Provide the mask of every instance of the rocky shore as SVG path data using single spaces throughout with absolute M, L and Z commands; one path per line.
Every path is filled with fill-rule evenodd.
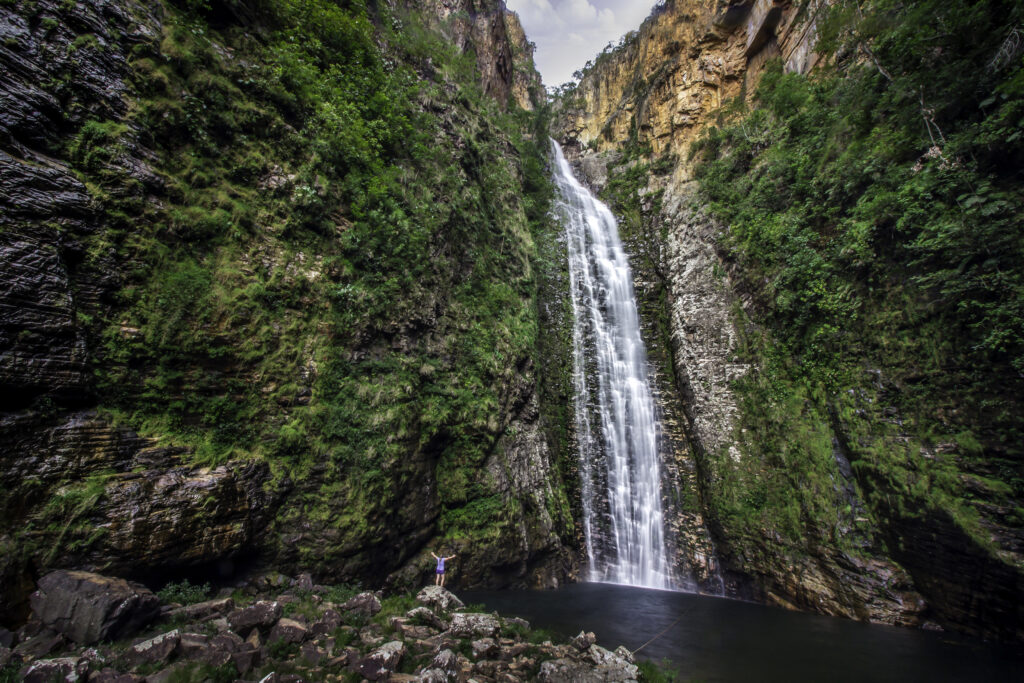
M 31 599 L 33 616 L 18 632 L 0 631 L 0 681 L 87 681 L 91 683 L 166 683 L 191 681 L 285 683 L 305 681 L 486 682 L 541 681 L 552 683 L 644 680 L 630 652 L 620 645 L 614 652 L 596 644 L 593 633 L 581 633 L 566 644 L 554 642 L 551 634 L 532 629 L 526 621 L 468 607 L 444 587 L 428 586 L 415 594 L 384 595 L 344 586 L 319 586 L 307 573 L 293 579 L 280 574 L 261 575 L 225 589 L 211 599 L 200 590 L 179 591 L 180 602 L 171 602 L 166 590 L 157 595 L 139 584 L 87 572 L 57 571 L 43 577 Z

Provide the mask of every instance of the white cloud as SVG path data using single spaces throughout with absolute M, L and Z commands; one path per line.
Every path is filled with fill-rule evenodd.
M 651 10 L 655 0 L 507 0 L 507 6 L 518 13 L 527 35 L 537 46 L 535 60 L 546 85 L 557 85 L 572 79 L 572 73 L 594 57 L 610 42 L 615 43 L 628 31 L 636 29 Z

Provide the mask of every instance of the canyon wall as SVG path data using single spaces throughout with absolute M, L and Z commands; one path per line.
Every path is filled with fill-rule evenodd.
M 528 210 L 523 166 L 542 168 L 542 152 L 531 146 L 530 89 L 539 81 L 523 31 L 502 3 L 464 0 L 411 8 L 340 9 L 332 3 L 43 2 L 0 6 L 0 420 L 0 535 L 3 619 L 16 623 L 34 579 L 53 567 L 77 567 L 154 580 L 187 572 L 217 576 L 263 567 L 311 569 L 325 580 L 399 584 L 419 582 L 431 567 L 430 550 L 459 553 L 454 580 L 463 585 L 553 585 L 573 572 L 573 524 L 560 472 L 565 449 L 551 448 L 538 396 L 536 241 L 550 227 L 542 197 Z
M 666 455 L 671 471 L 663 494 L 673 510 L 681 567 L 695 571 L 702 588 L 750 598 L 784 606 L 888 624 L 961 629 L 1001 637 L 1021 637 L 1021 584 L 1020 523 L 1010 518 L 1015 495 L 971 483 L 1008 457 L 998 440 L 979 462 L 952 437 L 965 427 L 945 424 L 946 436 L 921 442 L 904 412 L 928 410 L 919 404 L 909 409 L 902 371 L 866 358 L 858 380 L 826 390 L 775 382 L 772 331 L 762 325 L 771 309 L 767 280 L 758 281 L 729 250 L 729 228 L 705 202 L 695 170 L 702 157 L 694 143 L 757 106 L 754 94 L 767 68 L 805 75 L 820 62 L 815 50 L 816 27 L 823 5 L 757 1 L 733 3 L 672 0 L 659 4 L 641 27 L 587 64 L 578 83 L 562 89 L 556 99 L 556 133 L 581 176 L 614 207 L 631 258 L 667 432 Z M 878 452 L 894 453 L 897 460 L 955 460 L 964 484 L 953 503 L 937 501 L 872 471 Z M 967 534 L 959 507 L 984 519 Z M 708 554 L 716 552 L 720 567 L 708 568 Z M 977 431 L 990 428 L 982 418 L 969 427 Z M 686 500 L 687 478 L 696 493 Z

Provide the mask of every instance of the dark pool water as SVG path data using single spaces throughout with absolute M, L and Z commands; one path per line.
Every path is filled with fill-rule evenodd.
M 586 583 L 570 585 L 556 591 L 459 591 L 458 596 L 468 603 L 482 603 L 490 610 L 527 619 L 535 627 L 548 628 L 564 636 L 573 636 L 582 629 L 596 633 L 599 644 L 612 649 L 620 644 L 634 650 L 678 619 L 677 623 L 637 654 L 652 660 L 670 659 L 689 681 L 724 682 L 820 681 L 825 682 L 908 681 L 970 681 L 985 682 L 1024 681 L 1024 650 L 964 639 L 947 634 L 868 624 L 725 599 L 615 585 Z

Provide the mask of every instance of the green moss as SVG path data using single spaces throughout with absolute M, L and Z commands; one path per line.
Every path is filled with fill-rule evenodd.
M 272 492 L 291 491 L 271 522 L 273 531 L 312 524 L 329 531 L 330 545 L 303 535 L 294 551 L 309 564 L 342 562 L 394 531 L 385 511 L 402 509 L 401 491 L 426 477 L 439 483 L 440 531 L 454 538 L 499 538 L 516 532 L 511 518 L 525 513 L 516 501 L 502 501 L 483 465 L 506 445 L 522 378 L 567 349 L 564 324 L 554 337 L 539 324 L 538 301 L 560 276 L 561 260 L 549 246 L 556 231 L 548 215 L 552 193 L 546 172 L 547 109 L 506 111 L 482 94 L 474 58 L 452 47 L 412 11 L 322 0 L 276 0 L 258 5 L 258 22 L 242 27 L 220 15 L 218 2 L 162 4 L 161 36 L 131 45 L 124 118 L 85 120 L 60 151 L 93 195 L 103 228 L 83 238 L 83 271 L 115 271 L 122 286 L 114 301 L 84 302 L 75 315 L 88 330 L 94 389 L 104 416 L 164 445 L 185 446 L 184 463 L 214 467 L 233 460 L 266 460 Z M 569 452 L 565 372 L 542 382 L 544 425 L 559 460 Z M 41 524 L 68 517 L 85 531 L 83 502 L 99 500 L 92 495 L 48 509 Z M 549 512 L 571 530 L 567 499 L 563 494 L 549 499 Z M 97 48 L 97 38 L 82 34 L 72 49 Z M 128 163 L 143 157 L 146 169 Z
M 874 7 L 872 17 L 892 12 L 893 21 L 862 20 L 836 7 L 822 25 L 823 50 L 849 39 L 872 43 L 878 63 L 842 64 L 809 76 L 784 73 L 780 63 L 768 66 L 751 109 L 739 101 L 723 110 L 721 122 L 694 147 L 702 201 L 728 230 L 722 254 L 735 263 L 740 288 L 753 294 L 754 304 L 734 316 L 744 338 L 739 357 L 756 369 L 734 386 L 742 407 L 738 436 L 744 456 L 732 465 L 725 454 L 713 455 L 720 478 L 710 490 L 712 503 L 729 532 L 755 538 L 762 527 L 773 529 L 794 545 L 823 537 L 844 547 L 857 546 L 855 514 L 834 491 L 838 477 L 829 432 L 844 440 L 869 517 L 917 519 L 946 513 L 982 547 L 996 550 L 976 501 L 1005 505 L 1024 496 L 1020 478 L 999 463 L 1019 456 L 1024 319 L 1019 312 L 1024 274 L 1017 228 L 1024 206 L 1017 175 L 1024 144 L 1011 121 L 1024 109 L 1021 65 L 995 69 L 984 64 L 998 48 L 1004 19 L 1000 10 L 925 2 L 912 7 L 887 3 Z M 916 12 L 935 12 L 956 29 L 933 44 L 910 29 Z M 965 30 L 988 36 L 986 47 L 961 45 L 958 38 Z M 922 121 L 922 97 L 936 118 Z

